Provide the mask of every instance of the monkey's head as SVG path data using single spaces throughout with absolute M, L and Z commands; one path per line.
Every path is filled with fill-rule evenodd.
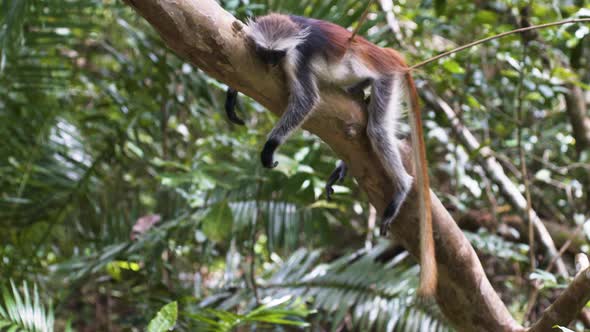
M 254 45 L 256 54 L 264 63 L 272 65 L 278 65 L 288 52 L 292 50 L 303 41 L 308 34 L 307 30 L 303 29 L 297 24 L 291 20 L 290 16 L 279 14 L 272 14 L 260 17 L 255 20 L 251 20 L 247 23 L 250 29 L 248 35 Z

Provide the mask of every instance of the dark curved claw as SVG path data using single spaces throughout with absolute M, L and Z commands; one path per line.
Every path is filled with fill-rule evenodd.
M 386 219 L 384 218 L 380 226 L 380 236 L 385 236 L 388 234 L 390 226 L 391 226 L 393 219 Z
M 278 162 L 274 161 L 273 155 L 279 144 L 279 142 L 275 140 L 271 139 L 269 139 L 265 144 L 263 149 L 261 153 L 261 160 L 263 167 L 271 169 L 277 166 Z
M 226 94 L 225 110 L 228 118 L 232 123 L 239 125 L 245 125 L 244 121 L 238 117 L 235 111 L 235 107 L 237 103 L 237 99 L 238 91 L 230 87 L 228 87 Z
M 408 190 L 402 190 L 394 195 L 392 201 L 388 205 L 385 210 L 383 216 L 383 220 L 380 226 L 380 235 L 385 236 L 387 235 L 391 225 L 397 216 L 399 212 L 401 206 L 407 196 Z
M 334 192 L 333 188 L 331 187 L 337 182 L 342 182 L 346 176 L 347 172 L 347 167 L 344 161 L 340 161 L 338 165 L 331 174 L 327 182 L 325 187 L 327 199 L 329 201 L 331 200 L 331 196 Z

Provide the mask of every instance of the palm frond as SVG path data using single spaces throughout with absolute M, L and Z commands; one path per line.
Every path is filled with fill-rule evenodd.
M 288 306 L 284 304 L 291 299 L 288 296 L 280 299 L 270 301 L 263 305 L 259 306 L 248 312 L 243 314 L 236 314 L 229 311 L 206 308 L 199 310 L 195 313 L 188 313 L 187 317 L 196 322 L 199 331 L 218 332 L 229 332 L 240 326 L 255 326 L 259 328 L 266 326 L 287 325 L 301 327 L 307 327 L 309 324 L 302 320 L 312 312 L 301 306 Z
M 490 233 L 484 230 L 481 230 L 476 233 L 464 231 L 464 233 L 475 249 L 484 253 L 503 259 L 511 260 L 517 262 L 525 263 L 529 261 L 527 254 L 530 247 L 526 244 L 510 242 L 499 236 Z
M 298 250 L 285 261 L 280 263 L 280 267 L 257 287 L 261 297 L 276 298 L 292 297 L 311 302 L 313 307 L 325 315 L 333 327 L 338 326 L 348 317 L 357 330 L 401 331 L 415 331 L 418 325 L 429 331 L 451 331 L 442 315 L 435 306 L 415 301 L 415 293 L 417 286 L 418 266 L 407 264 L 407 254 L 384 263 L 379 261 L 388 248 L 388 243 L 383 243 L 370 250 L 363 249 L 340 258 L 328 264 L 320 264 L 320 251 Z M 201 304 L 227 310 L 245 303 L 251 308 L 254 304 L 251 291 L 243 289 L 222 299 L 215 297 L 205 299 Z
M 0 4 L 1 11 L 0 12 L 0 73 L 2 73 L 5 67 L 7 57 L 9 52 L 13 52 L 16 48 L 22 35 L 22 27 L 28 6 L 28 0 L 19 1 L 3 0 Z
M 23 283 L 22 290 L 22 294 L 11 280 L 10 285 L 11 293 L 7 287 L 2 288 L 2 302 L 0 306 L 0 330 L 38 332 L 52 332 L 54 328 L 54 314 L 51 307 L 46 308 L 41 302 L 38 291 L 37 286 L 33 286 L 32 295 L 26 282 Z

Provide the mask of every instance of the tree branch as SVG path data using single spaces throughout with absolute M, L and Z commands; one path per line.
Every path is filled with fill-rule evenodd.
M 254 58 L 244 36 L 245 26 L 224 10 L 213 0 L 125 0 L 157 30 L 170 48 L 214 78 L 228 84 L 255 99 L 275 114 L 280 115 L 286 104 L 287 96 L 283 73 L 277 69 L 269 70 Z M 490 284 L 472 247 L 436 196 L 431 193 L 439 279 L 436 298 L 441 310 L 458 331 L 520 331 L 524 330 L 514 320 Z M 349 166 L 351 173 L 368 196 L 370 202 L 381 214 L 392 196 L 394 188 L 386 182 L 387 176 L 371 146 L 365 134 L 366 118 L 365 104 L 331 87 L 321 87 L 322 100 L 316 113 L 305 123 L 304 128 L 317 135 L 328 144 Z M 418 200 L 413 190 L 401 209 L 400 214 L 392 228 L 392 233 L 415 257 L 419 257 Z M 410 155 L 407 145 L 403 150 L 407 169 L 413 169 L 409 161 Z
M 470 48 L 483 43 L 493 40 L 498 39 L 517 33 L 522 33 L 528 31 L 546 28 L 556 26 L 567 24 L 581 23 L 585 23 L 590 22 L 590 18 L 579 18 L 577 19 L 568 19 L 556 22 L 553 22 L 537 25 L 520 28 L 505 32 L 475 41 L 445 52 L 416 64 L 410 67 L 411 69 L 415 69 L 445 57 L 453 54 Z
M 546 309 L 542 316 L 528 331 L 531 332 L 538 332 L 551 331 L 554 325 L 566 326 L 577 316 L 580 311 L 590 299 L 590 269 L 588 266 L 588 259 L 584 253 L 579 255 L 576 260 L 580 266 L 576 276 L 573 281 L 562 293 L 553 304 Z

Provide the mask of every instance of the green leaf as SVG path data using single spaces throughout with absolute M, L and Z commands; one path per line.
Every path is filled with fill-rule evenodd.
M 462 74 L 465 72 L 464 70 L 459 63 L 453 60 L 448 60 L 444 62 L 443 63 L 443 68 L 444 68 L 449 72 L 453 74 Z
M 227 201 L 223 201 L 210 208 L 209 211 L 203 220 L 202 230 L 206 235 L 209 238 L 214 241 L 222 241 L 226 239 L 230 236 L 233 222 L 233 216 Z
M 145 155 L 144 154 L 141 148 L 134 143 L 130 141 L 127 141 L 125 145 L 126 149 L 127 149 L 135 154 L 139 157 L 141 158 Z
M 439 16 L 443 15 L 445 13 L 446 5 L 446 0 L 436 0 L 434 1 L 435 11 L 436 15 Z
M 41 302 L 36 284 L 31 292 L 25 281 L 22 287 L 22 292 L 11 280 L 10 285 L 12 292 L 11 294 L 7 287 L 2 287 L 2 297 L 0 300 L 0 330 L 4 331 L 4 328 L 9 327 L 7 331 L 34 331 L 53 332 L 54 316 L 52 308 L 46 309 Z
M 477 12 L 477 13 L 474 21 L 480 24 L 493 24 L 497 22 L 498 18 L 497 14 L 495 12 L 487 10 L 481 10 Z
M 547 271 L 537 269 L 529 275 L 529 280 L 538 280 L 542 282 L 541 289 L 563 289 L 568 285 L 559 281 L 556 276 Z
M 147 332 L 163 332 L 171 330 L 175 326 L 178 315 L 178 306 L 176 301 L 164 305 L 150 322 L 147 328 Z

